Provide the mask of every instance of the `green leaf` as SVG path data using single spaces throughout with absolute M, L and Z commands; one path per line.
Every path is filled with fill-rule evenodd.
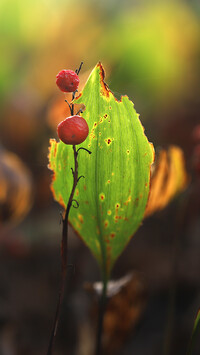
M 192 355 L 192 353 L 194 346 L 197 335 L 200 331 L 200 308 L 197 313 L 196 318 L 195 320 L 193 329 L 191 338 L 189 348 L 187 354 L 188 355 Z
M 132 103 L 127 96 L 122 96 L 121 101 L 117 100 L 104 82 L 104 71 L 100 62 L 92 72 L 82 92 L 74 103 L 84 104 L 86 108 L 82 115 L 86 120 L 89 126 L 89 137 L 77 147 L 84 147 L 92 151 L 91 155 L 81 149 L 78 154 L 79 176 L 84 175 L 85 179 L 81 178 L 75 192 L 75 197 L 79 203 L 79 209 L 71 208 L 69 218 L 70 223 L 89 248 L 98 261 L 104 276 L 108 278 L 114 263 L 138 228 L 142 221 L 149 193 L 150 168 L 154 158 L 154 149 L 147 139 L 140 121 Z M 54 197 L 61 205 L 66 206 L 72 186 L 72 175 L 70 167 L 74 167 L 72 147 L 51 139 L 51 144 L 49 158 L 50 162 L 49 167 L 54 171 L 52 186 Z

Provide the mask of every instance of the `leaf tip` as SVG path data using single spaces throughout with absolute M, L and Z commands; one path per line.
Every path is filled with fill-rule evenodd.
M 110 90 L 104 80 L 105 78 L 105 70 L 102 64 L 100 63 L 102 62 L 99 62 L 96 67 L 99 69 L 100 80 L 101 90 L 102 95 L 108 98 L 110 97 L 110 94 L 112 94 Z

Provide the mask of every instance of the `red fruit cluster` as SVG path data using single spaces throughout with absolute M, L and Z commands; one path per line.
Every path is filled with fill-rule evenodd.
M 89 131 L 88 125 L 86 121 L 83 117 L 76 115 L 68 117 L 58 124 L 57 130 L 60 140 L 66 144 L 72 145 L 76 145 L 81 143 L 87 138 Z M 73 92 L 77 90 L 79 83 L 79 79 L 77 73 L 71 70 L 62 70 L 57 74 L 56 79 L 56 83 L 61 91 L 68 92 Z
M 60 90 L 64 92 L 73 92 L 77 90 L 79 83 L 79 78 L 75 71 L 69 70 L 63 70 L 59 72 L 56 77 L 56 83 Z
M 68 117 L 64 120 L 58 124 L 57 130 L 60 140 L 66 144 L 75 145 L 82 143 L 87 137 L 89 132 L 89 128 L 87 123 L 85 119 L 81 116 L 75 115 L 76 116 L 72 116 Z

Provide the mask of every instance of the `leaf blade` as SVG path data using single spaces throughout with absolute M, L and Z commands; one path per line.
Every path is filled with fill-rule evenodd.
M 69 219 L 74 228 L 85 242 L 97 259 L 104 274 L 108 276 L 116 260 L 132 236 L 138 228 L 143 217 L 149 192 L 150 168 L 154 158 L 153 146 L 148 141 L 133 104 L 125 95 L 118 102 L 104 82 L 104 71 L 100 62 L 92 72 L 82 92 L 74 102 L 87 106 L 83 114 L 89 126 L 89 137 L 78 147 L 84 147 L 92 151 L 91 156 L 82 150 L 78 155 L 79 175 L 85 175 L 85 180 L 81 179 L 75 193 L 79 203 L 79 210 L 71 209 Z M 62 177 L 63 173 L 58 169 L 59 161 L 62 161 L 63 170 L 66 175 L 66 165 L 70 169 L 73 165 L 72 149 L 61 142 L 57 144 L 56 152 L 53 156 L 52 150 L 56 147 L 50 148 L 50 164 L 55 173 L 53 184 L 54 196 L 57 201 L 62 198 L 65 204 L 67 203 L 69 185 L 72 184 L 72 177 Z

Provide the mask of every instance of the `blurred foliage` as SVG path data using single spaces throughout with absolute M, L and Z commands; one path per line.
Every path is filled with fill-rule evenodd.
M 112 71 L 112 87 L 122 93 L 126 93 L 155 104 L 157 100 L 167 100 L 175 98 L 197 85 L 197 77 L 196 73 L 199 54 L 199 27 L 198 18 L 191 5 L 178 1 L 169 2 L 165 1 L 149 3 L 143 0 L 140 4 L 127 1 L 121 5 L 119 1 L 112 1 L 109 5 L 105 2 L 99 3 L 95 1 L 73 1 L 19 0 L 1 0 L 0 9 L 1 54 L 0 65 L 0 96 L 16 89 L 21 84 L 36 88 L 42 94 L 48 94 L 53 88 L 55 75 L 61 68 L 78 66 L 80 60 L 84 60 L 87 69 L 101 59 Z
M 175 144 L 181 146 L 186 154 L 187 165 L 195 175 L 195 182 L 190 190 L 184 222 L 184 230 L 180 234 L 184 245 L 180 259 L 181 267 L 177 269 L 180 295 L 177 301 L 181 306 L 181 317 L 176 319 L 181 326 L 176 328 L 177 349 L 172 353 L 177 354 L 179 350 L 184 354 L 189 312 L 183 312 L 182 308 L 196 296 L 199 301 L 199 274 L 199 251 L 200 169 L 200 140 L 194 144 L 191 137 L 192 130 L 199 122 L 199 92 L 200 26 L 199 21 L 200 9 L 199 0 L 150 1 L 146 0 L 79 0 L 75 2 L 70 0 L 0 0 L 0 113 L 0 141 L 8 150 L 0 150 L 0 197 L 1 227 L 17 223 L 27 214 L 32 202 L 31 192 L 33 187 L 36 195 L 28 229 L 20 226 L 20 235 L 14 228 L 13 235 L 6 235 L 9 251 L 14 250 L 21 236 L 20 251 L 28 239 L 37 240 L 40 248 L 22 263 L 9 258 L 9 254 L 1 255 L 1 301 L 2 305 L 1 324 L 1 349 L 8 349 L 12 352 L 24 345 L 24 351 L 19 349 L 20 354 L 43 354 L 46 350 L 46 337 L 44 341 L 44 347 L 41 351 L 41 338 L 48 335 L 49 317 L 55 302 L 57 284 L 47 277 L 47 269 L 52 270 L 53 280 L 57 280 L 59 270 L 57 270 L 58 260 L 54 260 L 58 233 L 58 213 L 51 213 L 52 199 L 49 188 L 50 173 L 46 167 L 47 163 L 46 155 L 49 137 L 56 134 L 56 124 L 68 115 L 68 109 L 63 97 L 62 104 L 55 84 L 55 77 L 59 70 L 66 68 L 74 69 L 79 66 L 81 60 L 84 60 L 83 74 L 89 70 L 100 60 L 104 63 L 107 73 L 110 77 L 110 85 L 118 98 L 121 94 L 128 94 L 135 103 L 136 110 L 141 112 L 149 138 L 157 145 L 158 140 L 161 145 Z M 169 254 L 162 253 L 163 245 L 166 253 L 166 242 L 165 227 L 168 234 L 173 236 L 173 222 L 165 224 L 161 221 L 161 228 L 148 228 L 153 219 L 145 222 L 145 238 L 140 238 L 141 246 L 136 244 L 125 257 L 127 263 L 151 275 L 149 286 L 155 291 L 156 283 L 158 278 L 161 292 L 163 287 L 165 296 L 169 285 L 166 276 L 166 265 L 171 262 L 171 245 Z M 128 321 L 120 331 L 125 335 L 125 326 L 137 324 L 132 305 L 138 313 L 138 320 L 142 297 L 133 289 L 133 293 L 122 289 L 108 315 L 106 326 L 112 339 L 122 340 L 118 335 L 119 327 L 124 325 L 118 317 L 118 302 L 125 310 L 124 314 L 120 311 L 120 316 L 129 315 Z M 145 325 L 146 333 L 141 330 L 142 337 L 141 346 L 146 345 L 145 351 L 137 348 L 134 352 L 147 353 L 151 350 L 160 354 L 163 332 L 159 338 L 161 328 L 156 314 L 162 315 L 162 310 L 160 305 L 163 301 L 163 292 L 155 301 L 156 309 L 153 308 Z M 79 263 L 74 280 L 76 291 L 86 277 L 96 279 L 95 266 L 83 248 L 76 251 L 75 263 Z M 63 352 L 66 351 L 66 342 L 77 344 L 74 334 L 74 322 L 70 321 L 71 313 L 67 313 L 62 317 L 68 325 L 63 334 Z M 74 309 L 73 302 L 69 303 L 69 309 L 77 315 L 77 325 L 81 320 L 82 314 L 79 309 L 85 298 L 81 295 L 79 299 L 75 293 Z M 39 252 L 44 235 L 49 246 L 52 235 L 54 248 L 51 257 L 48 248 Z M 22 160 L 26 162 L 34 177 L 31 185 L 30 175 Z M 155 240 L 159 240 L 160 249 L 155 249 Z M 82 347 L 88 342 L 84 336 Z M 81 75 L 81 85 L 86 80 Z M 2 232 L 1 237 L 1 252 L 3 244 Z M 168 309 L 165 302 L 163 308 Z M 17 154 L 11 155 L 11 150 Z M 160 222 L 156 219 L 156 226 Z
M 111 61 L 116 67 L 114 73 L 112 73 L 112 87 L 118 88 L 121 83 L 121 89 L 129 94 L 145 101 L 144 105 L 151 104 L 158 106 L 165 101 L 174 101 L 198 84 L 195 68 L 197 68 L 196 60 L 199 53 L 199 24 L 196 16 L 186 4 L 179 2 L 160 2 L 160 4 L 150 4 L 146 6 L 138 6 L 138 8 L 130 10 L 122 15 L 117 17 L 110 26 L 107 32 L 107 39 L 104 43 L 103 47 L 106 53 L 107 59 Z
M 29 211 L 32 205 L 33 199 L 33 189 L 31 175 L 28 169 L 18 157 L 14 154 L 5 150 L 0 146 L 0 228 L 4 227 L 9 224 L 15 224 L 20 222 L 26 215 Z
M 152 172 L 150 193 L 148 202 L 145 213 L 146 217 L 150 215 L 159 210 L 163 209 L 176 195 L 184 190 L 188 184 L 189 178 L 185 169 L 185 165 L 184 156 L 182 150 L 178 147 L 174 146 L 170 146 L 167 150 L 160 150 L 155 162 L 152 167 Z
M 103 353 L 106 354 L 113 355 L 117 353 L 124 343 L 127 338 L 136 326 L 142 315 L 146 306 L 147 292 L 144 279 L 140 273 L 132 272 L 117 280 L 112 280 L 108 282 L 107 297 L 107 306 L 104 321 Z M 91 314 L 94 319 L 97 320 L 98 310 L 98 296 L 102 293 L 103 284 L 100 282 L 91 283 L 85 283 L 85 288 L 93 297 L 93 301 L 91 304 Z
M 46 151 L 49 136 L 56 136 L 56 124 L 68 115 L 67 103 L 57 104 L 57 89 L 55 85 L 55 77 L 59 70 L 66 68 L 76 69 L 82 59 L 84 63 L 81 79 L 83 85 L 90 69 L 100 60 L 104 62 L 107 74 L 110 78 L 110 84 L 116 97 L 126 93 L 135 103 L 136 108 L 142 115 L 142 119 L 147 121 L 146 127 L 149 137 L 156 145 L 162 141 L 160 130 L 162 122 L 173 120 L 182 109 L 185 102 L 189 102 L 188 113 L 198 100 L 200 41 L 199 8 L 196 2 L 170 1 L 152 1 L 150 5 L 147 0 L 137 1 L 126 0 L 122 2 L 118 0 L 105 1 L 87 0 L 73 2 L 68 0 L 0 0 L 0 51 L 0 104 L 1 108 L 0 129 L 0 141 L 8 149 L 14 151 L 27 163 L 36 177 L 35 182 L 41 186 L 40 176 L 43 180 L 46 163 Z M 184 127 L 179 122 L 173 143 L 180 145 L 179 138 Z M 44 185 L 45 195 L 49 204 L 48 184 Z M 185 118 L 192 123 L 191 114 Z M 165 140 L 169 140 L 172 136 L 170 127 L 170 135 Z M 187 143 L 184 139 L 182 146 Z

